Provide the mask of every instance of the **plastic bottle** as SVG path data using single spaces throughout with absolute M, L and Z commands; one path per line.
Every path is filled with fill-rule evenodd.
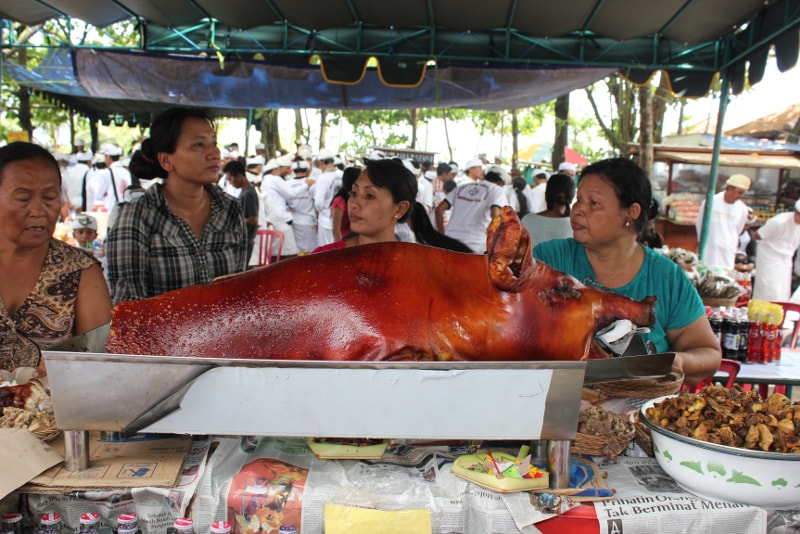
M 747 355 L 747 363 L 763 363 L 762 342 L 763 341 L 764 329 L 763 315 L 760 311 L 755 314 L 755 319 L 751 323 L 749 335 Z
M 723 356 L 723 358 L 736 360 L 738 356 L 739 341 L 737 320 L 730 313 L 726 312 L 724 313 L 722 325 L 722 341 L 721 345 Z
M 23 517 L 21 513 L 15 512 L 10 512 L 8 513 L 4 513 L 0 519 L 0 534 L 22 534 L 22 521 Z
M 721 346 L 722 328 L 723 319 L 722 318 L 719 307 L 714 307 L 711 311 L 709 318 L 709 322 L 714 333 Z
M 40 520 L 40 525 L 37 530 L 37 534 L 62 534 L 62 522 L 61 515 L 57 512 L 51 512 L 43 515 Z
M 777 330 L 775 326 L 775 313 L 769 312 L 766 317 L 764 324 L 764 332 L 762 342 L 762 363 L 768 363 L 772 361 L 775 342 L 777 335 Z
M 737 360 L 741 362 L 747 362 L 747 355 L 749 339 L 749 335 L 751 327 L 750 322 L 747 316 L 747 310 L 741 307 L 738 311 L 738 322 L 739 344 Z
M 80 525 L 80 534 L 98 534 L 99 519 L 99 515 L 95 512 L 87 512 L 89 513 L 82 514 L 79 519 Z
M 297 534 L 298 530 L 296 526 L 294 525 L 282 525 L 279 529 L 279 534 Z

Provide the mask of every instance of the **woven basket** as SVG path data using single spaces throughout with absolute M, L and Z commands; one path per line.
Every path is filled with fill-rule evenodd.
M 571 448 L 571 452 L 575 454 L 584 454 L 594 456 L 604 456 L 613 461 L 618 456 L 623 453 L 635 435 L 635 431 L 632 427 L 631 430 L 621 435 L 608 436 L 577 433 L 575 441 L 572 442 Z
M 603 392 L 617 397 L 636 398 L 640 399 L 647 398 L 654 398 L 662 396 L 675 394 L 679 391 L 683 383 L 684 375 L 680 373 L 671 372 L 663 377 L 652 379 L 636 379 L 601 382 L 593 384 L 595 388 Z
M 723 306 L 728 307 L 735 307 L 738 297 L 730 298 L 720 298 L 702 297 L 702 301 L 705 306 L 715 307 L 719 307 Z
M 652 438 L 650 429 L 639 421 L 634 423 L 635 433 L 634 441 L 648 456 L 653 457 L 654 455 Z

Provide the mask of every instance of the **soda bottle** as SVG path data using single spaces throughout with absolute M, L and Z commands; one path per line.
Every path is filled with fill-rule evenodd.
M 711 326 L 712 330 L 721 346 L 722 329 L 722 325 L 723 321 L 719 307 L 714 307 L 716 308 L 712 308 L 711 313 L 709 317 L 709 322 Z
M 179 518 L 174 521 L 173 528 L 175 534 L 195 534 L 193 520 L 189 518 Z
M 57 512 L 51 512 L 43 515 L 40 520 L 40 525 L 37 530 L 37 534 L 62 534 L 62 522 L 61 515 Z
M 723 358 L 736 360 L 738 356 L 739 339 L 738 334 L 738 327 L 736 319 L 730 313 L 724 313 L 722 325 L 722 346 Z
M 4 513 L 0 519 L 0 534 L 22 534 L 22 521 L 23 517 L 21 513 L 15 512 L 10 512 L 8 513 Z
M 763 316 L 760 312 L 755 314 L 755 319 L 751 324 L 749 336 L 747 355 L 747 363 L 762 363 L 763 358 L 762 345 L 764 330 Z
M 117 534 L 139 534 L 140 531 L 138 527 L 138 518 L 135 513 L 127 512 L 119 515 L 117 519 Z
M 89 513 L 82 514 L 79 519 L 80 525 L 80 534 L 98 534 L 98 530 L 99 516 L 96 512 L 87 512 Z
M 230 522 L 224 521 L 216 521 L 211 524 L 210 531 L 213 534 L 230 534 L 231 530 Z
M 740 308 L 738 311 L 739 348 L 737 357 L 738 361 L 743 362 L 747 361 L 747 355 L 750 329 L 751 327 L 750 322 L 747 316 L 747 310 L 744 308 Z
M 762 356 L 761 363 L 769 363 L 772 359 L 772 358 L 777 332 L 776 328 L 774 324 L 775 320 L 775 314 L 770 312 L 767 315 L 764 325 L 764 333 L 762 341 Z

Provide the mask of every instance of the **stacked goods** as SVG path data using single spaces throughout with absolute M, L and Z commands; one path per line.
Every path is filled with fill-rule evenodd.
M 38 437 L 48 440 L 57 436 L 59 432 L 55 426 L 55 418 L 53 412 L 52 400 L 45 387 L 39 380 L 34 379 L 22 385 L 17 385 L 13 383 L 0 383 L 0 408 L 2 415 L 0 419 L 0 428 L 25 428 Z
M 694 198 L 692 194 L 686 193 L 681 194 L 668 195 L 663 202 L 667 214 L 667 218 L 678 224 L 694 225 L 699 214 L 700 206 L 700 202 Z

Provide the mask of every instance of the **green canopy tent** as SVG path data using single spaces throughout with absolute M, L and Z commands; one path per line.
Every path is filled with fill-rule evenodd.
M 173 61 L 185 56 L 211 58 L 200 71 L 235 76 L 271 68 L 279 73 L 271 86 L 287 85 L 280 76 L 296 81 L 297 77 L 324 90 L 336 84 L 342 97 L 334 100 L 337 108 L 350 106 L 349 94 L 362 83 L 372 83 L 371 97 L 389 103 L 391 91 L 379 91 L 375 79 L 388 88 L 415 89 L 428 83 L 428 100 L 407 99 L 407 106 L 450 105 L 440 99 L 444 82 L 438 75 L 450 68 L 463 69 L 457 81 L 480 78 L 482 83 L 462 86 L 466 97 L 458 106 L 489 109 L 499 82 L 519 71 L 541 71 L 546 79 L 557 82 L 562 73 L 590 69 L 618 69 L 633 82 L 646 82 L 658 69 L 668 74 L 672 91 L 687 96 L 705 95 L 717 74 L 722 81 L 718 124 L 705 221 L 710 218 L 711 198 L 715 189 L 721 129 L 730 90 L 737 93 L 761 80 L 769 52 L 773 49 L 782 72 L 796 65 L 799 45 L 800 0 L 661 0 L 655 3 L 638 0 L 569 0 L 559 3 L 528 0 L 411 0 L 393 3 L 370 0 L 80 0 L 0 0 L 0 18 L 3 24 L 2 47 L 27 46 L 15 42 L 12 21 L 35 25 L 52 18 L 76 18 L 101 28 L 122 20 L 135 20 L 138 33 L 137 52 L 127 59 L 127 73 L 134 72 L 145 57 Z M 110 77 L 109 61 L 90 61 L 114 53 L 95 49 L 91 57 L 78 50 L 73 59 L 74 76 L 84 94 L 80 104 L 90 107 L 93 99 L 107 98 L 110 84 L 119 90 L 114 99 L 148 105 L 175 101 L 172 84 L 184 71 L 176 69 L 165 83 L 130 93 L 133 85 L 125 75 Z M 519 84 L 517 94 L 534 93 L 543 85 L 536 79 Z M 576 87 L 575 76 L 562 86 L 561 95 Z M 249 68 L 224 68 L 240 60 Z M 553 97 L 552 84 L 539 97 Z M 367 68 L 369 61 L 376 61 L 375 69 Z

